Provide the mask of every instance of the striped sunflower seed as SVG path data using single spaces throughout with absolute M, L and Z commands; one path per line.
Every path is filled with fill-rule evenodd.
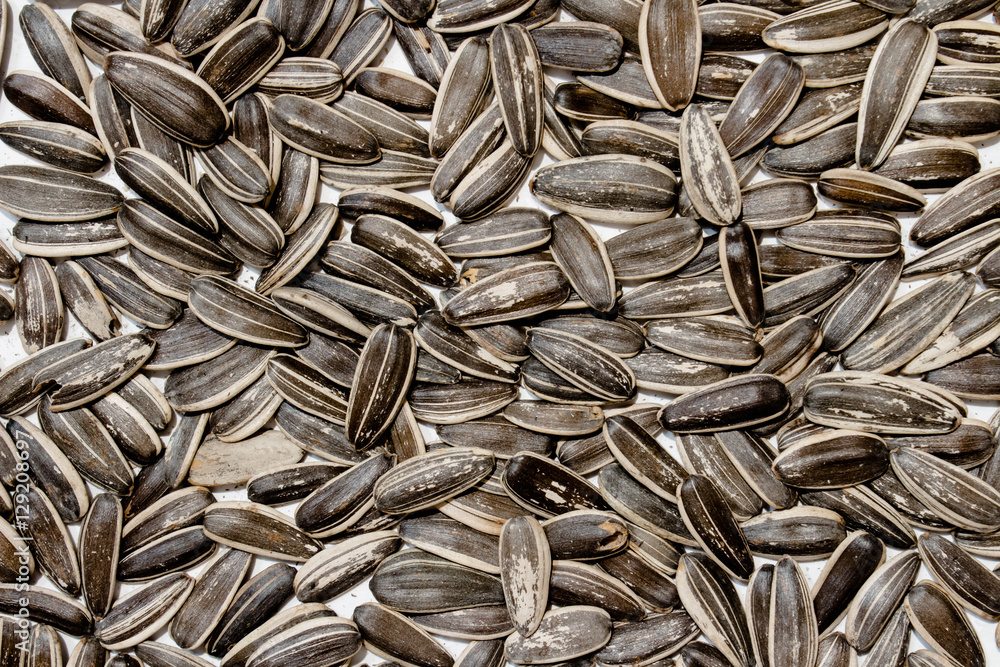
M 902 134 L 931 73 L 938 43 L 936 34 L 913 20 L 904 19 L 889 30 L 873 56 L 868 76 L 865 81 L 859 113 L 856 158 L 859 168 L 871 170 L 882 164 Z
M 908 618 L 916 631 L 933 649 L 955 663 L 977 666 L 985 665 L 985 657 L 980 641 L 967 617 L 945 589 L 936 582 L 925 580 L 914 585 L 907 594 L 904 604 Z
M 535 633 L 528 637 L 513 633 L 504 643 L 504 653 L 507 659 L 518 664 L 548 664 L 562 662 L 588 654 L 605 646 L 611 638 L 612 628 L 610 616 L 603 609 L 587 606 L 567 606 L 547 612 Z
M 670 111 L 676 111 L 685 107 L 690 101 L 697 85 L 702 46 L 702 32 L 697 3 L 686 0 L 675 1 L 667 0 L 644 5 L 639 20 L 639 47 L 644 70 L 650 85 L 660 103 Z
M 685 609 L 697 626 L 713 643 L 732 664 L 752 664 L 753 660 L 750 634 L 744 612 L 735 588 L 727 574 L 705 554 L 690 552 L 681 557 L 677 575 L 677 590 Z

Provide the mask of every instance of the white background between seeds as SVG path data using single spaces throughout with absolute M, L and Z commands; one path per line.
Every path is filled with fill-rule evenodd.
M 4 56 L 7 73 L 19 70 L 39 71 L 26 46 L 17 21 L 21 8 L 30 3 L 23 0 L 8 0 L 10 4 L 9 44 Z M 1000 653 L 995 636 L 997 624 L 966 612 L 979 636 L 986 654 L 986 664 L 990 667 L 1000 667 Z M 0 369 L 25 356 L 12 320 L 0 326 Z M 356 605 L 374 600 L 366 581 L 327 604 L 338 614 L 349 619 Z M 370 66 L 382 66 L 412 73 L 394 37 L 390 37 L 387 47 Z M 1000 165 L 1000 138 L 974 144 L 979 149 L 982 170 Z M 909 229 L 918 216 L 913 214 L 895 214 L 901 221 L 907 259 L 919 255 L 922 250 L 907 241 Z M 0 143 L 0 164 L 38 164 L 38 162 Z M 526 184 L 507 205 L 543 208 L 554 214 L 531 195 Z M 997 406 L 985 401 L 968 401 L 970 416 L 987 421 Z M 74 9 L 83 3 L 49 0 L 49 4 L 69 26 Z M 17 218 L 0 209 L 0 239 L 11 247 L 11 230 Z M 0 122 L 27 119 L 4 96 L 0 101 Z M 443 212 L 447 225 L 455 224 L 456 219 L 446 207 L 435 202 L 426 188 L 407 190 L 436 206 Z M 211 489 L 217 500 L 246 500 L 245 490 L 226 487 Z M 67 312 L 64 339 L 89 336 L 72 315 Z M 131 197 L 137 196 L 125 187 L 109 165 L 95 176 L 114 185 Z M 810 585 L 815 582 L 827 561 L 800 563 Z M 351 661 L 354 666 L 366 661 L 372 667 L 385 660 L 362 649 Z M 592 223 L 605 240 L 632 226 L 617 226 Z M 637 400 L 664 403 L 671 399 L 669 395 L 640 391 Z M 664 432 L 657 439 L 675 458 L 680 459 L 671 435 Z M 336 204 L 339 191 L 321 184 L 320 200 Z M 437 637 L 456 658 L 466 642 Z M 259 271 L 245 267 L 238 280 L 251 288 Z M 275 562 L 262 557 L 255 557 L 253 567 L 247 579 Z M 547 74 L 558 82 L 572 78 L 569 72 L 547 68 Z M 541 151 L 532 165 L 532 172 L 554 160 Z M 901 282 L 897 296 L 910 291 L 925 281 Z M 141 327 L 121 316 L 122 333 L 138 331 Z M 910 650 L 929 648 L 913 631 Z M 433 429 L 422 423 L 421 428 L 427 443 L 437 439 Z M 758 62 L 762 61 L 770 51 L 738 54 Z M 65 641 L 66 658 L 76 643 L 76 638 L 61 635 Z M 36 571 L 33 583 L 48 588 L 55 588 Z M 165 628 L 152 640 L 173 644 Z M 154 383 L 162 388 L 165 372 L 151 374 Z M 134 589 L 136 585 L 120 584 L 118 598 Z M 753 182 L 771 178 L 766 172 L 758 169 Z M 932 578 L 926 567 L 922 565 L 917 580 Z M 276 508 L 290 515 L 294 512 L 295 503 Z M 79 523 L 68 526 L 75 540 L 79 538 Z M 830 201 L 819 197 L 819 208 L 835 208 Z M 572 21 L 573 17 L 564 11 L 555 20 Z M 204 565 L 197 565 L 188 572 L 196 577 Z M 980 559 L 992 570 L 998 561 Z M 96 76 L 102 70 L 89 62 L 92 73 Z M 219 661 L 203 652 L 199 656 L 215 663 Z M 737 582 L 737 587 L 742 599 L 746 586 Z M 371 0 L 365 0 L 363 7 L 379 6 Z M 887 560 L 899 551 L 888 548 Z M 756 557 L 757 566 L 770 561 Z M 13 291 L 10 286 L 0 285 L 10 295 Z M 285 606 L 300 604 L 294 597 Z M 993 23 L 991 14 L 979 18 Z M 522 389 L 522 398 L 531 398 L 530 394 Z M 169 430 L 160 435 L 167 443 Z M 928 202 L 940 195 L 927 195 Z M 776 242 L 772 236 L 763 243 Z M 91 486 L 91 495 L 100 491 Z M 635 285 L 626 285 L 623 290 L 627 291 Z M 32 412 L 29 420 L 37 423 Z M 844 630 L 842 620 L 837 629 Z M 859 661 L 864 666 L 865 659 L 863 655 Z M 428 122 L 418 121 L 426 127 Z

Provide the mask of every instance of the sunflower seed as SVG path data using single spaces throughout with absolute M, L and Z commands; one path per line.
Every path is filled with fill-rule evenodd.
M 740 526 L 753 554 L 767 557 L 790 556 L 801 561 L 819 560 L 828 558 L 847 537 L 844 519 L 835 512 L 817 507 L 798 506 L 791 509 L 768 512 L 744 522 Z
M 0 180 L 4 185 L 0 206 L 11 213 L 34 220 L 52 222 L 65 222 L 95 219 L 113 214 L 121 206 L 123 199 L 119 191 L 114 187 L 85 176 L 50 167 L 9 165 L 0 168 Z
M 434 424 L 460 423 L 488 415 L 502 408 L 517 398 L 517 387 L 509 383 L 497 382 L 475 379 L 468 379 L 452 385 L 441 385 L 418 383 L 413 386 L 408 397 L 408 402 L 414 414 L 418 419 Z
M 726 657 L 733 664 L 753 664 L 750 634 L 747 625 L 745 616 L 734 586 L 724 571 L 704 554 L 693 552 L 682 556 L 677 574 L 678 593 L 685 609 L 700 629 Z
M 164 385 L 164 393 L 173 408 L 183 411 L 197 411 L 219 406 L 234 397 L 249 386 L 263 374 L 273 351 L 245 344 L 237 344 L 218 356 L 194 366 L 178 369 L 171 373 Z
M 844 430 L 837 430 L 830 432 L 822 433 L 802 439 L 781 453 L 772 465 L 779 478 L 788 485 L 803 488 L 840 488 L 868 481 L 883 474 L 888 467 L 888 450 L 884 441 L 877 436 Z
M 791 112 L 802 89 L 805 75 L 801 67 L 789 58 L 781 54 L 776 54 L 769 57 L 758 67 L 741 88 L 724 120 L 719 127 L 720 136 L 732 157 L 739 157 L 757 145 L 772 133 Z
M 985 658 L 981 644 L 967 617 L 942 586 L 935 582 L 925 580 L 913 586 L 907 595 L 904 604 L 910 622 L 919 635 L 934 649 L 954 662 L 969 665 L 985 665 Z
M 998 522 L 997 513 L 999 496 L 996 490 L 975 476 L 926 452 L 910 448 L 901 448 L 893 451 L 890 457 L 894 472 L 907 489 L 919 500 L 945 520 L 964 529 L 975 532 L 993 532 L 992 526 Z
M 636 525 L 666 540 L 693 545 L 697 544 L 684 523 L 676 506 L 653 493 L 633 478 L 618 463 L 611 463 L 601 468 L 599 475 L 600 491 L 602 496 L 617 512 Z M 607 570 L 617 576 L 611 569 Z
M 518 634 L 511 635 L 504 643 L 504 652 L 507 659 L 518 664 L 547 664 L 561 662 L 593 652 L 608 643 L 612 633 L 611 621 L 607 612 L 599 608 L 587 606 L 567 606 L 546 613 L 537 631 L 531 637 L 524 637 Z
M 27 46 L 36 64 L 49 76 L 56 80 L 80 98 L 87 99 L 91 81 L 91 75 L 70 29 L 56 13 L 53 9 L 44 4 L 23 7 L 18 16 L 18 21 Z
M 765 44 L 761 38 L 762 31 L 781 17 L 773 12 L 766 9 L 751 6 L 725 2 L 699 8 L 703 47 L 706 51 L 725 52 L 752 51 L 765 48 Z
M 17 151 L 36 158 L 53 166 L 81 173 L 92 173 L 101 169 L 106 160 L 104 145 L 91 134 L 78 128 L 63 124 L 28 120 L 30 121 L 13 121 L 0 124 L 0 140 Z
M 9 73 L 3 83 L 4 93 L 12 104 L 33 119 L 42 121 L 68 124 L 91 133 L 95 132 L 94 120 L 88 116 L 86 105 L 69 90 L 56 81 L 44 75 L 27 71 L 16 71 Z
M 676 178 L 668 168 L 635 156 L 621 155 L 598 155 L 571 159 L 543 167 L 536 172 L 531 181 L 531 192 L 542 202 L 566 212 L 599 222 L 634 224 L 661 220 L 673 210 L 675 200 Z
M 839 622 L 865 583 L 885 561 L 886 549 L 879 539 L 863 531 L 852 532 L 838 547 L 829 560 L 812 589 L 811 595 L 817 621 L 818 630 L 821 635 Z M 847 642 L 840 634 L 842 642 Z
M 920 563 L 920 559 L 916 551 L 907 551 L 898 555 L 883 565 L 871 575 L 855 596 L 848 610 L 846 625 L 846 636 L 851 645 L 860 650 L 869 650 L 883 633 L 915 579 Z
M 991 619 L 1000 615 L 995 602 L 995 590 L 1000 584 L 995 574 L 991 572 L 960 546 L 936 534 L 926 533 L 917 540 L 922 560 L 935 577 L 964 607 L 977 614 Z
M 774 142 L 780 145 L 789 145 L 811 138 L 849 118 L 856 113 L 860 105 L 862 86 L 859 82 L 817 90 L 805 93 L 791 113 L 776 129 L 773 138 Z
M 201 658 L 183 649 L 157 642 L 145 641 L 135 647 L 135 653 L 137 660 L 141 660 L 143 665 L 150 667 L 206 667 L 209 663 Z
M 925 27 L 911 20 L 905 19 L 890 29 L 876 51 L 864 86 L 859 114 L 856 156 L 859 167 L 870 170 L 882 164 L 900 137 L 931 72 L 938 39 L 935 34 Z
M 817 178 L 826 170 L 849 166 L 854 160 L 854 146 L 857 135 L 858 123 L 845 123 L 824 131 L 817 135 L 793 146 L 785 147 L 778 147 L 768 150 L 761 161 L 762 168 L 776 175 L 792 178 Z
M 429 148 L 432 156 L 442 158 L 455 143 L 459 137 L 482 110 L 492 87 L 489 63 L 489 51 L 486 39 L 473 37 L 463 42 L 450 61 L 441 81 L 429 131 Z
M 664 427 L 672 431 L 689 432 L 707 432 L 740 428 L 764 422 L 784 412 L 788 407 L 789 395 L 782 382 L 772 375 L 751 374 L 720 381 L 679 397 L 662 409 L 657 417 Z
M 859 46 L 879 35 L 888 28 L 888 17 L 876 8 L 850 0 L 836 0 L 801 9 L 774 22 L 763 31 L 763 40 L 772 48 L 795 53 L 815 53 L 839 51 Z
M 119 599 L 106 616 L 95 624 L 95 635 L 105 648 L 116 650 L 135 646 L 151 636 L 168 622 L 188 597 L 194 585 L 194 580 L 181 572 L 163 578 L 142 588 L 138 589 Z
M 355 623 L 347 619 L 333 616 L 307 620 L 269 636 L 246 660 L 246 667 L 273 667 L 284 664 L 286 660 L 294 660 L 296 664 L 306 667 L 317 667 L 331 661 L 337 664 L 349 659 L 361 648 L 361 638 Z
M 305 562 L 310 557 L 321 550 L 320 542 L 309 537 L 292 524 L 287 516 L 269 507 L 251 502 L 230 501 L 223 503 L 216 503 L 206 509 L 203 521 L 203 528 L 206 535 L 216 542 L 252 553 L 272 558 L 294 562 Z M 252 525 L 257 530 L 249 530 Z
M 268 118 L 274 131 L 292 147 L 307 154 L 336 163 L 357 164 L 369 163 L 379 158 L 379 148 L 374 136 L 367 130 L 343 113 L 311 99 L 293 95 L 280 95 L 274 99 L 268 113 Z
M 885 372 L 893 370 L 910 361 L 931 344 L 955 317 L 971 294 L 973 286 L 970 275 L 963 273 L 952 273 L 935 280 L 888 305 L 884 311 L 860 337 L 845 350 L 842 360 L 846 369 Z M 926 311 L 914 312 L 916 300 L 923 304 L 933 304 L 934 312 L 939 314 L 936 319 L 928 320 Z M 907 336 L 901 336 L 905 330 Z
M 419 614 L 443 611 L 450 611 L 503 603 L 504 595 L 499 578 L 448 561 L 415 549 L 403 551 L 385 559 L 374 574 L 369 586 L 376 600 L 393 610 Z
M 260 645 L 253 645 L 260 637 L 254 630 L 259 626 L 269 630 L 287 621 L 287 616 L 275 613 L 293 594 L 292 583 L 296 569 L 284 563 L 277 563 L 268 567 L 245 583 L 237 592 L 236 598 L 229 607 L 206 642 L 206 651 L 211 655 L 220 657 L 230 652 L 240 656 L 240 660 L 227 656 L 227 664 L 245 664 L 245 660 L 252 652 L 243 652 L 238 650 L 250 645 L 254 651 Z M 313 618 L 317 616 L 315 609 L 304 606 L 295 607 L 298 612 Z
M 328 58 L 341 69 L 345 85 L 351 83 L 359 71 L 368 65 L 384 48 L 392 32 L 392 20 L 388 14 L 377 8 L 369 8 L 359 13 L 344 33 Z
M 701 58 L 702 32 L 697 3 L 684 1 L 680 2 L 659 2 L 643 7 L 639 22 L 639 47 L 646 76 L 659 102 L 668 110 L 675 111 L 685 107 L 693 97 L 698 79 L 698 65 Z

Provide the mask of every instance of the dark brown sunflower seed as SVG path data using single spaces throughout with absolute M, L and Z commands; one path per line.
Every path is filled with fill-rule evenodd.
M 224 141 L 220 142 L 209 148 L 196 151 L 195 155 L 206 174 L 220 190 L 233 199 L 247 203 L 259 202 L 272 191 L 273 185 L 268 167 L 254 151 L 234 138 L 230 137 Z
M 435 306 L 433 296 L 417 283 L 415 279 L 397 266 L 374 251 L 355 244 L 344 242 L 333 242 L 328 245 L 321 261 L 325 270 L 331 273 L 356 282 L 367 285 L 403 300 L 408 301 L 422 311 Z
M 864 584 L 884 562 L 886 549 L 879 539 L 863 531 L 857 531 L 849 536 L 837 549 L 831 557 L 813 588 L 812 596 L 819 632 L 822 634 L 839 622 Z
M 764 422 L 785 412 L 788 408 L 789 396 L 784 384 L 774 376 L 750 374 L 719 381 L 676 399 L 661 410 L 658 417 L 663 427 L 673 431 L 688 432 L 707 432 L 740 428 Z
M 637 481 L 617 463 L 612 463 L 601 468 L 599 479 L 602 496 L 617 512 L 640 527 L 663 539 L 693 545 L 697 544 L 682 519 L 676 505 L 655 494 Z
M 279 60 L 284 50 L 284 39 L 276 26 L 265 18 L 259 17 L 245 22 L 226 32 L 209 52 L 196 72 L 227 104 L 235 99 L 260 80 Z
M 8 74 L 3 83 L 4 93 L 10 102 L 30 117 L 40 121 L 69 124 L 91 133 L 95 132 L 94 120 L 86 114 L 86 105 L 69 90 L 56 81 L 42 74 L 28 71 L 15 71 Z
M 442 158 L 448 150 L 482 110 L 492 87 L 489 63 L 489 49 L 485 39 L 480 37 L 467 39 L 455 53 L 443 75 L 433 113 L 429 133 L 429 147 L 431 155 Z
M 91 80 L 91 76 L 83 57 L 68 26 L 47 4 L 23 7 L 18 16 L 18 21 L 27 46 L 36 64 L 49 76 L 56 80 L 80 98 L 87 98 Z
M 532 328 L 528 335 L 528 345 L 533 355 L 555 372 L 564 377 L 575 386 L 603 400 L 612 401 L 625 400 L 635 392 L 635 374 L 617 357 L 603 348 L 593 344 L 578 336 L 548 328 Z
M 1000 584 L 1000 579 L 960 546 L 936 534 L 924 533 L 918 541 L 922 561 L 942 585 L 965 607 L 974 613 L 991 619 L 1000 615 L 1000 609 L 997 608 L 995 591 Z
M 335 238 L 340 235 L 341 225 L 338 208 L 328 204 L 317 204 L 311 211 L 307 217 L 289 237 L 285 247 L 277 261 L 261 273 L 255 285 L 255 289 L 258 293 L 266 295 L 270 294 L 294 278 L 313 258 L 321 250 L 326 239 L 331 237 Z
M 136 148 L 124 148 L 115 156 L 115 169 L 124 182 L 148 201 L 159 208 L 165 213 L 185 222 L 197 229 L 206 232 L 215 232 L 218 228 L 216 218 L 212 210 L 198 193 L 177 170 L 153 154 Z
M 463 566 L 415 549 L 403 551 L 385 559 L 376 571 L 369 585 L 376 600 L 392 609 L 406 613 L 427 613 L 456 610 L 503 603 L 504 597 L 500 578 Z
M 561 662 L 590 653 L 604 646 L 609 641 L 612 631 L 611 621 L 607 612 L 599 608 L 581 605 L 564 607 L 546 613 L 537 631 L 531 637 L 524 637 L 518 634 L 513 635 L 504 642 L 504 653 L 508 660 L 520 664 L 545 664 Z
M 222 544 L 267 557 L 294 562 L 304 562 L 321 550 L 320 543 L 294 526 L 287 516 L 267 506 L 249 502 L 230 501 L 223 503 L 216 503 L 206 509 L 203 521 L 204 532 L 211 539 Z
M 980 641 L 967 617 L 945 589 L 938 583 L 925 580 L 913 586 L 907 595 L 904 604 L 909 621 L 918 634 L 922 638 L 939 653 L 957 663 L 975 666 L 985 665 L 985 657 Z
M 314 608 L 307 605 L 298 606 L 288 612 L 280 613 L 268 620 L 292 594 L 292 581 L 295 571 L 291 566 L 279 563 L 269 567 L 251 579 L 238 590 L 236 597 L 208 639 L 206 646 L 209 653 L 218 657 L 225 655 L 224 664 L 243 665 L 247 657 L 259 647 L 262 633 L 255 630 L 259 625 L 261 630 L 272 631 L 276 628 L 288 627 L 289 618 L 286 614 L 295 614 L 298 621 L 333 614 L 325 608 L 321 614 Z
M 64 124 L 30 120 L 6 122 L 0 125 L 0 140 L 21 153 L 34 157 L 50 165 L 71 171 L 83 173 L 92 173 L 101 169 L 106 160 L 104 145 L 89 132 Z
M 839 488 L 865 482 L 881 475 L 888 467 L 888 451 L 884 442 L 877 436 L 841 430 L 830 431 L 800 440 L 780 454 L 773 464 L 773 468 L 780 479 L 788 485 L 804 488 Z
M 341 112 L 308 98 L 292 95 L 281 95 L 274 99 L 268 113 L 268 118 L 274 131 L 292 147 L 312 156 L 338 163 L 359 164 L 370 163 L 379 157 L 379 148 L 375 138 L 370 132 Z
M 361 637 L 354 622 L 340 617 L 332 616 L 307 620 L 269 636 L 246 660 L 246 667 L 276 667 L 286 660 L 293 660 L 300 665 L 316 665 L 328 660 L 340 662 L 348 659 L 361 648 Z
M 939 278 L 888 305 L 884 311 L 860 337 L 844 351 L 843 364 L 847 369 L 886 372 L 896 369 L 911 360 L 932 343 L 954 318 L 971 295 L 972 287 L 971 277 L 966 273 L 956 272 Z M 920 309 L 928 304 L 933 304 L 932 309 L 938 315 L 933 319 L 928 319 L 928 312 Z
M 494 382 L 483 380 L 469 379 L 450 385 L 440 385 L 421 383 L 414 385 L 408 398 L 408 402 L 417 418 L 433 424 L 452 423 L 459 423 L 486 416 L 502 408 L 517 398 L 517 386 L 510 383 Z
M 429 119 L 437 97 L 437 89 L 422 79 L 395 69 L 383 67 L 368 67 L 360 71 L 355 83 L 358 90 L 368 96 L 391 107 L 412 118 Z
M 106 58 L 105 71 L 109 81 L 122 96 L 157 127 L 174 138 L 196 146 L 205 146 L 217 141 L 230 125 L 229 115 L 222 100 L 202 79 L 183 67 L 153 55 L 119 52 Z M 150 86 L 151 81 L 158 82 L 156 86 Z
M 119 599 L 106 616 L 95 625 L 95 635 L 106 648 L 113 650 L 128 648 L 137 645 L 154 634 L 168 622 L 188 597 L 194 585 L 194 580 L 182 573 L 175 573 L 137 590 Z
M 852 257 L 866 258 L 890 256 L 898 251 L 900 242 L 899 222 L 892 215 L 859 209 L 841 209 L 836 211 L 821 211 L 816 213 L 812 219 L 801 224 L 779 230 L 776 234 L 782 243 L 803 251 Z
M 773 141 L 780 145 L 789 145 L 811 138 L 833 127 L 855 114 L 859 108 L 862 90 L 862 83 L 852 83 L 839 86 L 811 91 L 803 95 L 795 108 L 774 132 Z
M 718 130 L 704 109 L 696 104 L 685 109 L 680 128 L 680 164 L 686 192 L 699 216 L 717 225 L 730 225 L 738 219 L 742 205 L 738 179 L 729 155 Z
M 121 206 L 123 199 L 120 192 L 114 187 L 85 176 L 50 167 L 9 165 L 0 169 L 0 181 L 3 185 L 3 194 L 0 198 L 0 207 L 16 215 L 33 220 L 49 222 L 65 222 L 95 219 L 113 214 Z
M 709 557 L 729 574 L 744 581 L 748 579 L 753 570 L 753 562 L 749 547 L 724 497 L 709 478 L 699 475 L 691 475 L 677 487 L 677 502 L 681 517 L 698 544 L 708 553 Z
M 991 527 L 999 522 L 998 509 L 1000 505 L 1000 494 L 988 484 L 971 474 L 926 452 L 910 448 L 901 448 L 893 451 L 890 457 L 894 472 L 907 489 L 920 501 L 950 523 L 973 532 L 993 532 Z
M 808 220 L 816 213 L 817 200 L 812 188 L 807 182 L 789 179 L 770 179 L 750 185 L 741 191 L 742 207 L 742 222 L 754 230 L 763 230 L 789 227 Z
M 608 155 L 576 158 L 541 168 L 533 177 L 531 183 L 532 193 L 542 202 L 569 213 L 600 222 L 628 223 L 635 224 L 659 220 L 672 211 L 675 201 L 676 179 L 671 171 L 661 165 L 634 156 Z
M 781 16 L 766 9 L 740 4 L 725 2 L 699 8 L 703 47 L 705 51 L 731 52 L 744 51 L 752 51 L 765 48 L 765 44 L 761 37 L 762 31 Z
M 648 80 L 659 102 L 668 110 L 676 111 L 686 106 L 693 96 L 697 84 L 702 45 L 702 32 L 697 3 L 683 0 L 679 2 L 668 1 L 652 3 L 644 6 L 639 21 L 639 45 L 644 69 Z
M 827 559 L 847 537 L 845 522 L 837 513 L 823 508 L 800 506 L 790 509 L 768 512 L 744 522 L 740 526 L 753 554 L 770 557 L 787 555 L 802 561 Z
M 796 145 L 787 147 L 777 147 L 767 151 L 761 162 L 764 169 L 776 175 L 794 178 L 817 178 L 826 170 L 849 166 L 854 160 L 854 146 L 857 136 L 858 123 L 845 123 L 825 131 Z
M 962 232 L 953 235 L 909 262 L 904 268 L 904 279 L 911 279 L 939 274 L 966 268 L 978 262 L 977 274 L 984 283 L 988 285 L 992 282 L 991 275 L 994 251 L 997 242 L 998 229 L 994 220 L 990 220 Z
M 339 112 L 372 134 L 382 149 L 404 152 L 422 157 L 429 157 L 428 134 L 423 127 L 405 115 L 382 103 L 357 93 L 348 91 L 333 105 L 333 109 Z M 367 160 L 369 164 L 375 160 Z
M 132 319 L 154 329 L 166 329 L 181 315 L 181 302 L 151 291 L 133 270 L 107 256 L 81 257 L 78 262 L 90 275 L 107 300 L 118 310 Z
M 261 345 L 300 346 L 306 342 L 307 334 L 303 328 L 280 312 L 272 302 L 232 281 L 213 277 L 202 277 L 193 281 L 189 301 L 192 311 L 205 323 L 224 334 Z
M 751 640 L 745 616 L 734 586 L 724 571 L 704 554 L 688 552 L 681 559 L 677 575 L 678 592 L 685 609 L 700 629 L 726 657 L 733 664 L 753 664 Z
M 747 152 L 771 134 L 789 114 L 797 101 L 803 86 L 805 76 L 801 67 L 786 56 L 778 54 L 769 57 L 754 71 L 735 98 L 729 111 L 719 127 L 719 133 L 731 156 L 737 157 Z
M 873 58 L 863 91 L 859 117 L 856 157 L 859 167 L 872 170 L 882 164 L 900 137 L 925 85 L 932 69 L 936 50 L 937 38 L 929 29 L 911 20 L 905 20 L 892 27 L 880 44 Z
M 888 16 L 874 7 L 850 0 L 841 0 L 836 2 L 826 2 L 799 10 L 774 22 L 763 31 L 763 40 L 773 48 L 788 52 L 809 53 L 840 51 L 859 46 L 879 35 L 888 28 Z
M 951 96 L 942 98 L 934 98 L 920 101 L 915 108 L 906 127 L 907 136 L 918 138 L 943 137 L 971 142 L 982 141 L 1000 135 L 1000 104 L 997 100 L 976 96 Z
M 219 406 L 234 397 L 248 387 L 262 375 L 273 352 L 269 349 L 243 344 L 237 344 L 219 355 L 193 366 L 176 370 L 170 374 L 164 386 L 164 393 L 171 405 L 176 409 L 184 411 L 197 411 Z

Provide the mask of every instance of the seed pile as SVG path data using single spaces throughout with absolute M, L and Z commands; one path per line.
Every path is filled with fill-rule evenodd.
M 999 654 L 979 641 L 968 614 L 1000 620 L 1000 579 L 979 558 L 1000 558 L 1000 458 L 995 453 L 997 424 L 970 418 L 966 400 L 1000 401 L 1000 167 L 982 171 L 974 142 L 1000 135 L 1000 29 L 980 19 L 995 0 L 749 0 L 700 4 L 693 0 L 388 0 L 366 9 L 359 0 L 127 0 L 120 8 L 83 3 L 68 25 L 45 3 L 24 6 L 18 30 L 40 71 L 13 71 L 3 79 L 3 96 L 31 119 L 0 123 L 0 141 L 34 161 L 0 167 L 0 207 L 14 215 L 13 250 L 0 246 L 0 280 L 13 284 L 14 298 L 0 298 L 0 320 L 13 319 L 25 356 L 0 374 L 0 664 L 130 667 L 230 667 L 332 667 L 365 649 L 399 667 L 498 667 L 503 664 L 831 667 L 869 667 L 984 666 Z M 327 604 L 366 580 L 374 598 L 343 619 Z M 526 182 L 537 201 L 560 212 L 506 205 Z M 390 39 L 413 73 L 377 66 Z M 110 164 L 131 193 L 92 178 Z M 247 501 L 216 500 L 220 487 L 245 488 Z M 910 249 L 896 215 L 916 213 Z M 799 562 L 826 561 L 811 587 Z M 456 658 L 434 636 L 470 642 Z M 63 341 L 70 316 L 90 335 Z M 670 395 L 664 405 L 636 400 L 640 390 Z M 321 184 L 338 191 L 336 205 L 318 202 Z M 67 658 L 59 632 L 81 638 Z M 735 54 L 769 48 L 761 63 Z M 432 425 L 439 441 L 426 443 L 420 425 Z M 926 281 L 897 297 L 899 281 Z M 914 632 L 930 648 L 908 653 Z M 15 618 L 34 622 L 25 640 Z

